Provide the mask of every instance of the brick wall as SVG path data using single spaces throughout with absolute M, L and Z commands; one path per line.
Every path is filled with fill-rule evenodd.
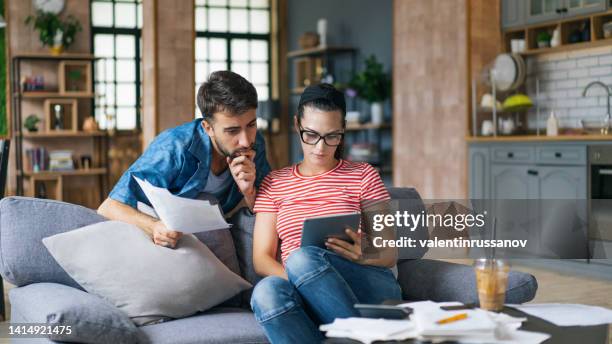
M 598 80 L 607 85 L 612 85 L 612 46 L 608 46 L 574 51 L 526 57 L 527 71 L 526 86 L 528 95 L 540 104 L 540 117 L 539 128 L 545 128 L 550 111 L 555 111 L 562 128 L 575 128 L 580 127 L 579 119 L 601 119 L 607 112 L 605 91 L 597 86 L 590 89 L 586 97 L 582 97 L 583 88 L 590 82 Z M 529 129 L 536 129 L 536 112 L 535 107 L 529 113 Z M 536 100 L 536 79 L 539 79 L 540 95 Z

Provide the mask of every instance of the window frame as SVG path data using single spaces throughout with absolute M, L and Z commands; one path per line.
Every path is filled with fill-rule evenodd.
M 197 38 L 218 38 L 226 40 L 226 57 L 225 62 L 228 70 L 232 70 L 232 40 L 236 39 L 251 40 L 259 40 L 267 42 L 267 51 L 268 57 L 267 62 L 267 76 L 268 80 L 267 85 L 268 93 L 266 99 L 272 99 L 274 84 L 272 66 L 272 61 L 273 27 L 272 28 L 274 11 L 272 2 L 275 0 L 269 0 L 268 7 L 250 7 L 248 1 L 246 6 L 230 6 L 229 0 L 225 6 L 211 6 L 207 3 L 202 5 L 194 2 L 194 60 L 194 71 L 195 66 L 198 61 L 195 57 L 196 53 L 195 46 Z M 251 10 L 266 10 L 268 13 L 268 33 L 232 32 L 229 31 L 229 14 L 231 9 L 245 9 L 249 15 Z M 206 31 L 198 31 L 196 23 L 196 13 L 198 8 L 204 8 L 208 19 L 210 8 L 219 8 L 226 9 L 228 14 L 228 28 L 226 32 L 212 31 L 208 31 L 208 24 Z M 253 62 L 249 57 L 245 62 L 250 66 Z M 210 59 L 206 58 L 206 64 L 210 63 Z M 207 77 L 213 71 L 207 71 Z M 196 83 L 196 92 L 200 85 Z M 258 99 L 262 98 L 258 93 Z M 260 86 L 260 84 L 254 86 Z
M 129 132 L 134 131 L 139 132 L 142 130 L 141 119 L 142 101 L 141 103 L 142 93 L 142 69 L 141 71 L 142 58 L 141 54 L 142 50 L 142 27 L 138 27 L 138 5 L 143 6 L 143 0 L 133 0 L 133 2 L 126 2 L 119 0 L 89 0 L 90 40 L 91 53 L 95 55 L 94 48 L 95 34 L 124 35 L 133 36 L 135 41 L 135 54 L 133 59 L 135 62 L 135 78 L 134 83 L 136 88 L 135 93 L 136 99 L 134 107 L 136 111 L 135 126 L 133 129 L 118 129 L 117 126 L 118 121 L 115 117 L 114 128 L 106 128 L 106 130 L 111 130 L 123 132 Z M 135 20 L 136 26 L 132 28 L 115 27 L 115 5 L 118 3 L 133 3 L 136 5 Z M 93 25 L 93 16 L 92 5 L 94 2 L 105 3 L 111 3 L 113 7 L 112 23 L 112 27 L 102 27 Z M 113 82 L 103 81 L 104 84 L 113 84 L 115 92 L 115 104 L 112 105 L 115 111 L 115 116 L 117 116 L 117 109 L 119 108 L 117 104 L 117 66 L 116 45 L 116 40 L 113 38 L 113 50 L 116 54 L 111 58 L 104 57 L 97 60 L 113 59 L 114 78 Z M 97 81 L 95 77 L 96 73 L 93 73 L 94 77 L 92 78 L 93 88 L 95 93 Z M 94 112 L 92 115 L 95 117 L 96 102 L 96 97 L 92 101 Z M 122 61 L 126 58 L 118 58 Z M 140 19 L 144 22 L 144 17 Z

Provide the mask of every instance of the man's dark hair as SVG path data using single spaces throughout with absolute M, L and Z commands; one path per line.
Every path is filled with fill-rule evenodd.
M 341 122 L 343 128 L 347 127 L 345 119 L 346 115 L 346 110 L 344 101 L 344 97 L 342 94 L 342 100 L 337 99 L 341 94 L 333 85 L 323 83 L 321 84 L 309 87 L 307 90 L 315 89 L 314 94 L 304 101 L 304 94 L 299 104 L 297 114 L 297 120 L 299 125 L 304 115 L 304 108 L 309 107 L 326 112 L 339 111 L 341 114 Z M 343 157 L 344 149 L 344 140 L 337 148 L 335 154 L 335 159 L 340 159 Z M 321 93 L 325 96 L 318 97 L 316 93 Z
M 197 94 L 197 104 L 201 112 L 204 119 L 209 121 L 213 119 L 214 112 L 226 111 L 238 115 L 242 114 L 248 110 L 257 108 L 257 92 L 253 85 L 239 74 L 229 71 L 217 71 L 210 74 L 208 80 L 201 85 Z

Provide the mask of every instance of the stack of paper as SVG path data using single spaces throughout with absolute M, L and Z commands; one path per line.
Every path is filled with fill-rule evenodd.
M 508 305 L 523 312 L 545 320 L 559 326 L 591 326 L 607 324 L 612 324 L 612 310 L 603 307 L 575 304 L 563 304 L 552 303 L 548 304 L 536 304 Z
M 383 340 L 402 340 L 411 338 L 415 338 L 418 334 L 413 322 L 406 320 L 392 320 L 361 318 L 348 318 L 340 319 L 335 319 L 333 323 L 320 326 L 320 330 L 326 332 L 327 337 L 343 338 L 347 338 L 360 341 L 364 343 L 368 344 L 374 341 Z
M 185 233 L 194 233 L 227 228 L 231 227 L 225 220 L 218 205 L 211 205 L 209 201 L 189 199 L 173 195 L 166 189 L 154 186 L 147 181 L 134 177 L 153 207 L 155 212 L 167 228 Z
M 415 302 L 399 305 L 412 308 L 413 312 L 409 320 L 391 320 L 358 318 L 336 319 L 332 324 L 322 325 L 319 330 L 326 332 L 327 337 L 337 337 L 354 339 L 366 343 L 381 340 L 401 340 L 413 338 L 435 342 L 450 341 L 455 341 L 463 343 L 538 344 L 548 339 L 550 335 L 543 333 L 523 331 L 519 330 L 522 323 L 527 318 L 515 318 L 505 314 L 490 312 L 480 309 L 470 309 L 451 311 L 441 310 L 441 306 L 461 305 L 456 302 L 438 303 L 430 301 Z M 438 320 L 448 318 L 465 312 L 468 316 L 464 319 L 439 325 Z
M 456 302 L 437 303 L 429 301 L 422 301 L 400 305 L 412 308 L 414 312 L 411 318 L 415 322 L 421 338 L 433 341 L 457 341 L 463 343 L 502 343 L 506 344 L 517 343 L 541 343 L 551 336 L 547 334 L 517 330 L 521 327 L 522 322 L 528 320 L 524 318 L 515 318 L 502 313 L 489 312 L 478 308 L 472 309 L 449 311 L 441 310 L 441 306 L 461 305 Z M 438 324 L 437 321 L 461 313 L 468 314 L 466 319 L 444 324 Z

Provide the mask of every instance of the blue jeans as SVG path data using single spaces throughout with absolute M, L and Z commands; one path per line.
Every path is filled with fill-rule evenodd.
M 354 263 L 330 251 L 312 246 L 293 251 L 287 259 L 285 267 L 289 280 L 274 276 L 266 277 L 255 286 L 251 300 L 251 306 L 255 314 L 255 318 L 262 327 L 271 343 L 320 343 L 324 337 L 318 329 L 319 325 L 333 322 L 335 318 L 342 318 L 360 316 L 353 306 L 357 303 L 378 304 L 388 299 L 401 299 L 401 292 L 398 282 L 389 268 L 378 267 Z

